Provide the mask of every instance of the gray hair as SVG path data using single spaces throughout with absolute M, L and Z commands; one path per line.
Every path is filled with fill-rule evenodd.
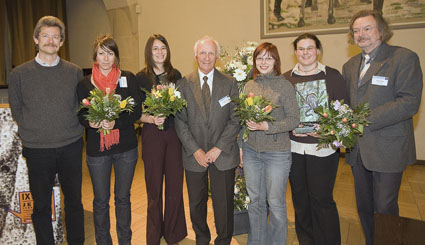
M 199 45 L 204 42 L 207 41 L 211 41 L 215 44 L 217 52 L 216 55 L 217 59 L 218 58 L 220 54 L 220 46 L 218 42 L 213 38 L 209 36 L 205 36 L 198 40 L 197 40 L 194 46 L 194 53 L 195 57 L 197 54 L 197 50 Z
M 65 26 L 63 22 L 58 18 L 53 16 L 45 16 L 41 18 L 40 18 L 36 25 L 34 29 L 33 37 L 36 39 L 37 39 L 40 33 L 42 27 L 46 27 L 44 26 L 51 27 L 57 27 L 60 29 L 60 33 L 61 41 L 62 43 L 65 39 Z

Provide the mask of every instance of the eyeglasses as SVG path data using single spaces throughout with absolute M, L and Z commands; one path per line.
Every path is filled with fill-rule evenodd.
M 256 57 L 256 59 L 255 59 L 257 63 L 261 63 L 263 61 L 267 63 L 270 63 L 274 61 L 274 58 L 272 57 Z
M 50 35 L 46 33 L 43 33 L 39 35 L 40 37 L 40 38 L 48 40 L 47 39 L 53 38 L 53 40 L 58 41 L 60 41 L 61 38 L 60 35 Z
M 316 50 L 316 47 L 312 46 L 310 46 L 306 48 L 302 47 L 297 47 L 297 51 L 303 53 L 305 51 L 310 52 L 314 52 L 312 51 Z
M 375 26 L 368 26 L 361 28 L 357 28 L 353 29 L 353 34 L 358 34 L 362 31 L 364 33 L 368 33 L 373 29 L 377 27 Z

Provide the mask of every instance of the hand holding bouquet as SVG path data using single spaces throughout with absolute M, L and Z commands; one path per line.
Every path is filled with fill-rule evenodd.
M 158 85 L 151 90 L 150 92 L 143 88 L 142 89 L 146 94 L 146 99 L 144 103 L 144 107 L 143 112 L 154 116 L 168 117 L 170 114 L 175 115 L 179 111 L 181 111 L 184 106 L 187 106 L 187 102 L 181 96 L 180 92 L 176 90 L 176 89 L 173 83 L 168 84 L 170 85 Z M 164 125 L 162 124 L 157 126 L 160 130 L 164 130 Z
M 320 115 L 319 120 L 319 125 L 317 131 L 316 131 L 319 136 L 319 140 L 318 149 L 319 149 L 331 146 L 335 148 L 342 147 L 347 148 L 351 148 L 355 146 L 357 138 L 357 135 L 362 136 L 365 125 L 366 127 L 369 123 L 366 118 L 370 115 L 369 103 L 362 103 L 353 110 L 342 100 L 340 101 L 336 100 L 331 102 L 331 106 L 328 108 L 325 106 L 316 108 L 315 112 Z
M 87 120 L 92 123 L 100 126 L 98 131 L 104 134 L 109 134 L 110 130 L 102 127 L 102 121 L 106 120 L 109 122 L 113 121 L 118 118 L 120 113 L 125 111 L 132 112 L 135 105 L 134 98 L 128 97 L 122 101 L 121 95 L 117 94 L 109 93 L 105 93 L 101 90 L 95 87 L 90 93 L 89 97 L 82 100 L 80 105 L 79 110 L 83 109 L 87 109 L 87 114 L 84 115 Z
M 249 131 L 246 126 L 247 121 L 252 121 L 258 123 L 264 121 L 274 121 L 274 117 L 270 115 L 272 109 L 278 106 L 274 105 L 269 101 L 260 96 L 256 96 L 252 93 L 247 94 L 245 93 L 241 93 L 239 98 L 231 99 L 238 105 L 235 109 L 235 114 L 240 116 L 241 124 L 243 126 L 245 126 L 243 130 L 242 137 L 243 141 L 247 141 L 249 135 Z

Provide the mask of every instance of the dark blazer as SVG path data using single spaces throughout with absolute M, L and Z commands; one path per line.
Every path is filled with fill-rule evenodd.
M 415 142 L 412 117 L 417 113 L 421 100 L 423 80 L 419 59 L 417 54 L 407 49 L 382 43 L 378 51 L 376 58 L 372 61 L 370 66 L 359 85 L 357 85 L 361 60 L 361 53 L 355 56 L 343 65 L 343 76 L 347 83 L 347 94 L 351 106 L 355 107 L 362 102 L 370 102 L 371 114 L 368 118 L 370 125 L 365 127 L 363 136 L 358 138 L 358 144 L 346 156 L 347 164 L 355 165 L 359 151 L 364 165 L 369 170 L 379 172 L 402 172 L 408 164 L 413 164 L 416 160 Z M 372 85 L 373 76 L 382 76 L 388 79 L 387 86 Z
M 183 161 L 183 167 L 187 170 L 197 172 L 202 172 L 208 170 L 198 164 L 193 155 L 200 147 L 207 153 L 214 145 L 222 151 L 214 164 L 220 170 L 227 170 L 236 167 L 239 163 L 239 150 L 236 139 L 238 133 L 240 129 L 239 118 L 235 116 L 234 111 L 235 104 L 231 102 L 223 106 L 220 105 L 219 100 L 227 96 L 231 98 L 238 97 L 238 88 L 235 80 L 216 70 L 214 71 L 209 121 L 207 118 L 203 104 L 203 100 L 201 92 L 200 81 L 198 71 L 192 73 L 184 77 L 177 82 L 178 88 L 182 95 L 189 105 L 180 112 L 176 114 L 175 125 L 177 133 L 182 143 Z

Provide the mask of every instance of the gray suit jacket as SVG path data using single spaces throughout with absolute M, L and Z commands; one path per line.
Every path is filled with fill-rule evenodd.
M 203 104 L 203 100 L 201 92 L 199 76 L 197 71 L 186 76 L 177 82 L 178 89 L 189 105 L 180 112 L 176 114 L 175 123 L 177 134 L 182 143 L 183 161 L 183 167 L 187 170 L 197 172 L 202 172 L 208 169 L 199 165 L 192 154 L 200 148 L 206 152 L 215 146 L 222 151 L 214 164 L 220 170 L 227 170 L 236 167 L 239 163 L 239 150 L 236 139 L 238 133 L 240 129 L 239 118 L 234 115 L 234 110 L 235 104 L 231 102 L 223 106 L 220 105 L 219 100 L 227 96 L 233 98 L 239 96 L 236 81 L 216 70 L 214 72 L 209 120 L 208 121 Z
M 372 123 L 365 128 L 363 136 L 358 138 L 358 144 L 346 156 L 347 163 L 353 165 L 357 162 L 357 154 L 360 153 L 364 166 L 369 170 L 379 172 L 402 172 L 408 164 L 413 164 L 416 160 L 415 144 L 412 117 L 417 113 L 421 100 L 423 80 L 419 59 L 417 54 L 405 48 L 390 45 L 382 43 L 379 51 L 359 85 L 357 85 L 361 60 L 361 54 L 355 56 L 343 65 L 343 76 L 347 84 L 347 95 L 349 99 L 349 103 L 353 108 L 362 102 L 370 102 L 371 114 L 367 119 Z M 371 84 L 374 76 L 386 77 L 388 81 L 386 86 Z

